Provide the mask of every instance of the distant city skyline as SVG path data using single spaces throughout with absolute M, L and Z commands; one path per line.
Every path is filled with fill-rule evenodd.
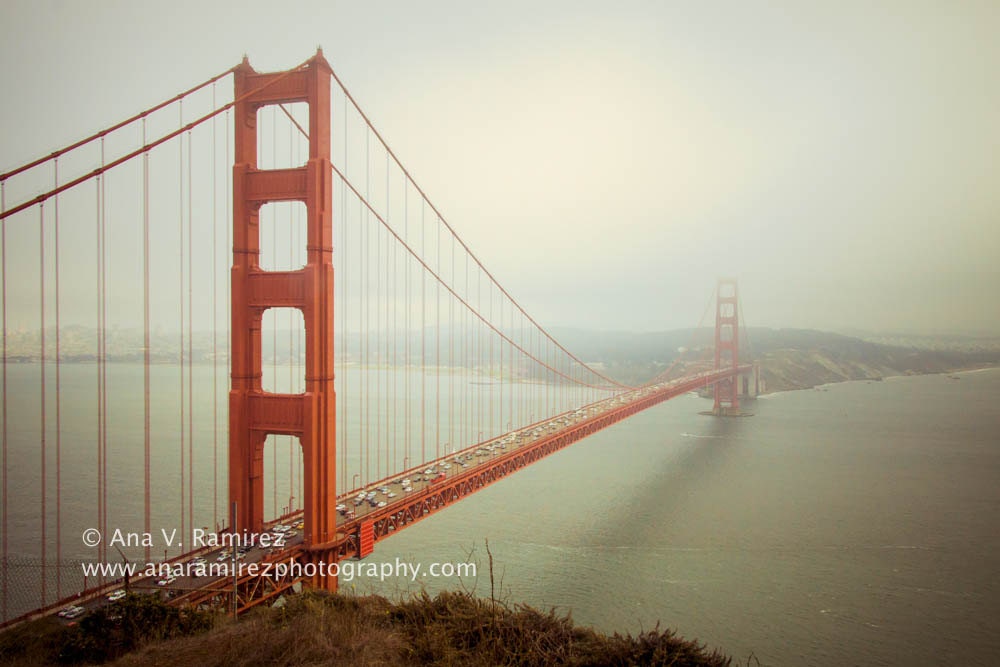
M 171 3 L 170 8 L 121 2 L 39 4 L 17 1 L 0 5 L 0 84 L 6 92 L 0 111 L 0 171 L 7 170 L 100 129 L 236 64 L 244 53 L 259 71 L 291 68 L 322 45 L 325 55 L 421 186 L 498 280 L 545 326 L 628 331 L 659 331 L 696 326 L 718 276 L 737 276 L 748 325 L 845 331 L 995 334 L 1000 328 L 993 287 L 1000 283 L 1000 204 L 995 158 L 1000 152 L 1000 45 L 994 34 L 1000 11 L 995 3 L 761 3 L 702 4 L 561 2 L 473 6 L 461 2 L 385 3 L 372 7 L 343 2 L 301 3 L 277 15 L 271 3 Z M 10 305 L 8 327 L 33 327 L 31 292 Z M 120 266 L 116 277 L 128 284 L 135 274 Z M 207 319 L 208 303 L 197 302 L 198 318 Z M 86 325 L 89 310 L 67 320 Z M 134 248 L 135 238 L 112 240 Z

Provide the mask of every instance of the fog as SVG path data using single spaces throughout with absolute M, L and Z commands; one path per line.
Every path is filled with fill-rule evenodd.
M 1000 58 L 1000 6 L 993 2 L 827 2 L 823 3 L 505 2 L 354 3 L 298 2 L 279 12 L 275 3 L 4 2 L 0 7 L 0 170 L 6 171 L 139 111 L 239 62 L 244 53 L 260 71 L 284 69 L 306 60 L 318 46 L 423 189 L 501 283 L 545 326 L 645 331 L 695 326 L 718 276 L 738 276 L 746 319 L 750 325 L 917 332 L 996 333 L 1000 320 L 993 289 L 1000 284 Z

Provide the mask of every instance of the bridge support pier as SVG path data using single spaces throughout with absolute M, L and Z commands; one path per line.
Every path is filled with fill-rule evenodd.
M 297 435 L 303 452 L 304 512 L 304 538 L 308 561 L 318 564 L 333 553 L 322 546 L 336 541 L 334 342 L 333 303 L 334 298 L 330 113 L 330 86 L 332 70 L 320 51 L 304 67 L 284 72 L 258 74 L 246 60 L 235 71 L 233 198 L 233 232 L 230 422 L 229 427 L 229 484 L 231 505 L 237 503 L 240 513 L 229 521 L 236 533 L 259 533 L 264 529 L 263 450 L 267 434 Z M 300 394 L 280 394 L 262 391 L 261 321 L 265 310 L 276 307 L 300 309 L 305 327 L 305 391 Z M 309 105 L 309 155 L 305 166 L 266 170 L 258 168 L 257 123 L 261 107 L 303 101 Z M 305 204 L 307 220 L 307 263 L 302 269 L 289 271 L 263 271 L 260 266 L 259 212 L 263 205 L 279 201 L 300 201 Z M 319 568 L 312 585 L 334 591 L 338 579 L 328 574 L 329 568 Z

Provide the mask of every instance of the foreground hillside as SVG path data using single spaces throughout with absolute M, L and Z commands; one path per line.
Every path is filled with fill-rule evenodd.
M 17 665 L 84 664 L 118 658 L 109 664 L 132 667 L 181 664 L 187 667 L 281 665 L 341 665 L 359 667 L 382 665 L 619 665 L 730 666 L 731 659 L 658 629 L 633 636 L 608 636 L 575 625 L 570 618 L 521 606 L 513 608 L 466 594 L 445 592 L 433 598 L 425 594 L 397 604 L 377 596 L 353 597 L 310 593 L 289 598 L 283 607 L 258 610 L 235 623 L 227 619 L 212 619 L 202 612 L 178 613 L 146 598 L 132 596 L 81 622 L 76 628 L 64 628 L 51 618 L 0 635 L 0 663 Z

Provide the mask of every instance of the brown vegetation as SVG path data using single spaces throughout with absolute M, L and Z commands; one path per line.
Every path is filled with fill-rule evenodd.
M 97 662 L 103 657 L 89 651 L 73 654 L 74 647 L 105 647 L 108 659 L 120 656 L 113 664 L 123 666 L 183 664 L 187 667 L 281 665 L 500 665 L 729 665 L 731 659 L 657 629 L 636 636 L 602 635 L 588 628 L 576 627 L 570 617 L 478 598 L 466 592 L 444 592 L 432 598 L 425 593 L 397 603 L 378 596 L 358 597 L 309 593 L 287 599 L 284 606 L 259 610 L 235 622 L 220 618 L 212 630 L 202 631 L 198 615 L 183 623 L 176 617 L 167 633 L 159 625 L 156 634 L 132 628 L 145 638 L 143 647 L 124 656 L 125 645 L 105 640 L 105 636 L 123 637 L 106 614 L 100 624 L 83 622 L 76 628 L 63 629 L 51 620 L 23 627 L 0 638 L 0 662 L 21 665 Z

